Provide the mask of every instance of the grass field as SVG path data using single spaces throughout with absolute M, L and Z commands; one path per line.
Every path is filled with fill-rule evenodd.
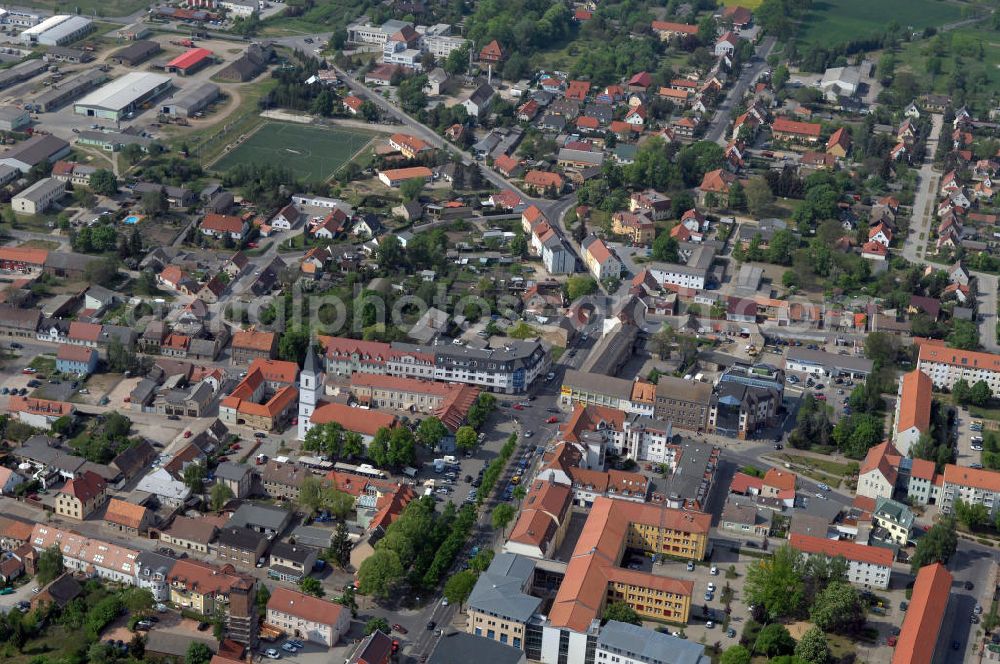
M 929 40 L 921 40 L 904 44 L 896 54 L 897 71 L 911 71 L 916 78 L 919 89 L 947 94 L 949 82 L 955 70 L 956 57 L 960 58 L 962 68 L 969 83 L 967 87 L 969 101 L 990 100 L 1000 85 L 1000 41 L 996 32 L 968 26 L 941 34 Z M 940 73 L 932 74 L 930 64 L 936 55 L 935 63 L 940 66 Z
M 22 0 L 18 6 L 48 10 L 55 14 L 73 14 L 77 13 L 91 18 L 96 17 L 121 17 L 130 15 L 141 9 L 146 9 L 150 4 L 145 0 Z
M 727 6 L 739 6 L 754 10 L 762 4 L 763 0 L 722 0 L 722 5 Z
M 213 164 L 212 168 L 217 171 L 224 171 L 240 164 L 257 163 L 273 163 L 285 165 L 298 177 L 310 181 L 320 181 L 330 177 L 373 138 L 370 134 L 353 130 L 324 129 L 310 126 L 276 122 L 267 122 L 248 139 Z
M 816 0 L 805 18 L 800 35 L 801 42 L 824 44 L 842 43 L 856 37 L 867 36 L 883 27 L 891 20 L 903 26 L 909 26 L 916 30 L 931 26 L 937 27 L 961 18 L 961 6 L 944 0 Z

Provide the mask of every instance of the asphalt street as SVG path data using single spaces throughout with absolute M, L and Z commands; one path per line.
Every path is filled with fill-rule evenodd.
M 728 129 L 732 114 L 734 109 L 744 97 L 749 87 L 768 66 L 767 59 L 776 44 L 776 39 L 770 36 L 763 39 L 757 47 L 755 59 L 748 66 L 744 68 L 736 83 L 730 89 L 723 102 L 719 106 L 703 139 L 725 145 L 727 141 L 726 130 Z

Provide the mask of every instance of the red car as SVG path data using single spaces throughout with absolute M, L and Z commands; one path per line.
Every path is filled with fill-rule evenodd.
M 29 375 L 31 375 L 37 373 L 37 370 L 29 367 L 22 370 L 22 374 Z
M 555 423 L 559 421 L 558 417 L 554 416 L 550 416 L 545 422 L 550 424 Z
M 232 450 L 239 450 L 241 449 L 241 445 L 237 443 L 235 443 L 230 446 L 231 451 Z
M 399 644 L 400 645 L 398 640 L 394 639 L 392 642 L 391 647 L 391 652 L 394 653 L 398 652 L 399 648 Z
M 813 397 L 817 400 L 824 401 L 826 401 L 827 399 L 826 395 L 822 394 L 818 394 Z
M 184 438 L 189 438 L 192 436 L 192 432 L 189 430 L 185 430 L 184 434 L 183 435 Z
M 394 624 L 391 626 L 392 630 L 404 635 L 408 633 L 408 630 L 401 625 L 399 624 Z
M 520 404 L 516 404 L 511 407 L 515 410 L 521 411 L 524 410 L 524 406 Z

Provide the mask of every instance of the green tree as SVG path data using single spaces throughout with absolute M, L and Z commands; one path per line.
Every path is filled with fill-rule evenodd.
M 365 626 L 365 635 L 370 635 L 376 631 L 380 631 L 387 635 L 391 632 L 391 628 L 386 618 L 376 617 L 368 620 Z
M 63 556 L 61 551 L 58 546 L 53 545 L 42 552 L 39 557 L 37 565 L 37 572 L 36 576 L 39 583 L 43 585 L 48 583 L 53 580 L 61 574 L 63 570 Z
M 217 511 L 221 510 L 224 505 L 234 498 L 234 494 L 227 484 L 220 482 L 216 482 L 212 487 L 210 491 L 210 503 L 212 510 Z
M 306 451 L 322 453 L 333 458 L 340 458 L 343 450 L 345 431 L 342 425 L 337 422 L 329 422 L 312 426 L 306 434 L 302 447 Z
M 728 200 L 728 208 L 734 210 L 744 210 L 747 206 L 747 196 L 742 184 L 738 181 L 736 181 L 731 185 Z
M 270 591 L 265 584 L 261 583 L 257 585 L 256 599 L 255 603 L 261 618 L 266 614 L 266 607 L 271 595 Z
M 501 503 L 494 508 L 491 517 L 491 521 L 494 529 L 503 533 L 509 524 L 517 514 L 517 510 L 509 503 Z
M 416 435 L 416 439 L 425 447 L 432 449 L 436 447 L 444 437 L 450 433 L 447 428 L 436 416 L 429 416 L 421 421 L 417 428 Z
M 947 337 L 947 342 L 951 347 L 968 350 L 975 350 L 979 348 L 979 330 L 975 323 L 970 321 L 956 319 L 952 321 L 952 331 Z
M 350 541 L 348 530 L 345 521 L 339 521 L 335 530 L 330 549 L 330 555 L 334 563 L 342 569 L 346 568 L 350 562 L 350 555 L 353 547 Z
M 442 65 L 445 71 L 450 75 L 455 76 L 463 73 L 467 70 L 469 63 L 470 44 L 467 41 L 463 46 L 451 52 Z
M 956 403 L 963 406 L 971 402 L 971 389 L 968 383 L 965 379 L 958 379 L 952 387 L 952 394 Z
M 143 158 L 144 151 L 140 145 L 133 143 L 127 145 L 121 150 L 121 154 L 128 164 L 134 164 Z
M 773 657 L 791 654 L 794 650 L 795 646 L 795 642 L 785 626 L 779 623 L 770 623 L 761 630 L 756 641 L 754 648 L 756 653 L 762 654 L 768 657 Z
M 164 189 L 157 191 L 148 191 L 143 194 L 140 203 L 141 208 L 145 214 L 155 218 L 164 213 L 169 209 L 169 203 Z
M 747 648 L 742 645 L 734 645 L 723 652 L 720 658 L 720 664 L 751 664 L 752 658 L 752 654 Z
M 298 584 L 300 591 L 306 594 L 312 595 L 316 597 L 323 597 L 325 592 L 319 580 L 310 576 L 303 576 L 300 580 Z
M 283 332 L 279 340 L 278 347 L 278 353 L 279 359 L 286 361 L 293 362 L 301 366 L 307 354 L 310 341 L 310 337 L 308 329 L 300 327 L 287 330 Z
M 832 656 L 826 636 L 820 628 L 815 626 L 808 629 L 802 636 L 795 648 L 794 654 L 809 664 L 829 664 L 832 658 Z
M 185 664 L 209 664 L 213 656 L 212 652 L 207 645 L 199 641 L 193 641 L 188 646 L 185 657 Z
M 761 559 L 752 563 L 747 569 L 745 584 L 745 595 L 747 603 L 765 607 L 767 614 L 776 618 L 794 615 L 801 605 L 804 592 L 804 583 L 799 567 L 800 555 L 787 544 L 777 549 L 771 557 Z
M 345 588 L 342 594 L 337 598 L 337 602 L 351 611 L 351 616 L 357 618 L 358 608 L 357 602 L 356 600 L 354 586 L 350 584 L 345 587 Z
M 820 592 L 813 604 L 810 614 L 813 623 L 823 631 L 849 634 L 857 632 L 865 624 L 865 607 L 861 596 L 854 587 L 843 581 L 835 581 Z
M 597 282 L 592 277 L 584 275 L 574 275 L 569 277 L 566 284 L 567 296 L 569 300 L 574 301 L 579 298 L 595 293 L 598 288 Z
M 640 617 L 633 608 L 624 602 L 616 601 L 607 605 L 603 613 L 602 618 L 603 622 L 613 621 L 637 625 L 641 625 L 642 621 Z
M 766 213 L 770 206 L 774 201 L 774 196 L 765 178 L 761 176 L 755 176 L 749 180 L 745 189 L 747 208 L 752 215 L 759 217 Z
M 444 595 L 450 603 L 458 605 L 460 610 L 465 601 L 467 600 L 477 580 L 477 574 L 471 570 L 463 570 L 451 576 L 446 582 L 444 588 Z
M 90 188 L 97 194 L 110 197 L 116 195 L 118 191 L 118 182 L 117 178 L 113 172 L 107 169 L 98 169 L 90 176 Z
M 113 256 L 107 256 L 88 263 L 84 270 L 84 278 L 89 283 L 108 287 L 113 285 L 118 275 L 118 259 Z
M 400 191 L 405 201 L 411 201 L 416 200 L 426 183 L 424 178 L 414 178 L 404 181 L 400 186 Z
M 183 483 L 194 493 L 201 493 L 204 481 L 206 477 L 206 467 L 201 463 L 190 463 L 183 469 Z
M 677 240 L 667 231 L 662 231 L 654 240 L 652 247 L 652 256 L 655 260 L 674 263 L 679 260 L 678 252 L 679 248 Z
M 986 406 L 991 396 L 991 391 L 988 385 L 985 381 L 980 380 L 973 385 L 969 393 L 969 402 L 973 405 L 981 407 Z
M 459 428 L 456 433 L 456 445 L 460 450 L 469 451 L 475 449 L 477 442 L 477 432 L 470 426 L 466 425 Z
M 946 564 L 957 549 L 957 537 L 954 517 L 946 516 L 941 519 L 928 530 L 923 537 L 917 540 L 916 548 L 910 560 L 912 573 L 916 573 L 922 566 L 936 562 Z
M 403 579 L 405 571 L 397 553 L 388 549 L 377 548 L 370 556 L 363 561 L 358 570 L 358 576 L 359 592 L 381 599 L 387 598 L 398 583 Z
M 155 600 L 150 590 L 145 588 L 130 587 L 122 590 L 122 599 L 125 607 L 132 615 L 140 615 L 145 614 L 151 611 L 155 605 Z
M 307 475 L 302 480 L 300 487 L 298 502 L 299 506 L 310 516 L 321 509 L 325 502 L 325 492 L 326 488 L 323 481 L 319 477 L 312 475 Z
M 984 504 L 978 503 L 968 503 L 960 499 L 956 499 L 954 507 L 955 519 L 969 530 L 973 531 L 986 525 L 989 521 L 989 510 Z

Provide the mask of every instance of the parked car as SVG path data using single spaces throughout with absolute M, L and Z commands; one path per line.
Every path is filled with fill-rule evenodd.
M 401 634 L 406 635 L 409 631 L 401 625 L 399 624 L 395 624 L 391 625 L 392 630 L 393 630 Z
M 264 653 L 267 658 L 272 659 L 280 659 L 281 656 L 276 649 L 272 648 L 268 648 Z

